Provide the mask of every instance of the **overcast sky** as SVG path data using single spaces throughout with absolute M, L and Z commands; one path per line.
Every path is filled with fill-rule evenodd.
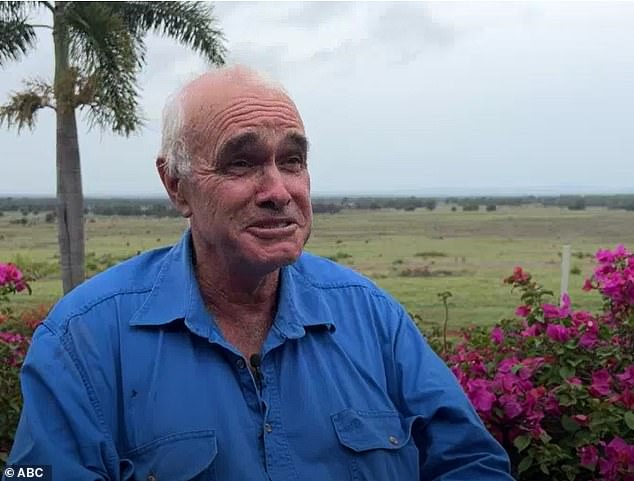
M 284 84 L 301 111 L 311 144 L 310 167 L 314 194 L 341 193 L 393 193 L 427 195 L 473 193 L 634 192 L 634 3 L 535 3 L 325 3 L 226 3 L 216 4 L 216 14 L 227 39 L 230 63 L 243 63 L 265 71 Z M 85 195 L 152 195 L 164 192 L 153 167 L 159 143 L 160 115 L 164 99 L 180 85 L 207 69 L 203 61 L 170 41 L 153 37 L 149 41 L 148 66 L 139 78 L 146 126 L 138 135 L 128 139 L 80 127 L 80 144 Z M 32 194 L 53 195 L 55 191 L 54 119 L 51 111 L 42 113 L 34 133 L 0 130 L 0 195 Z M 10 63 L 0 70 L 0 102 L 28 76 L 52 77 L 52 38 L 44 29 L 36 51 L 19 63 Z

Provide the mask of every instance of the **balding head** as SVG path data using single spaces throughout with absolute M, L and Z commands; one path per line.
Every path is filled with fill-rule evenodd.
M 225 128 L 223 115 L 243 99 L 248 99 L 255 104 L 260 99 L 287 105 L 290 115 L 295 114 L 301 124 L 301 119 L 294 104 L 281 85 L 262 74 L 247 67 L 238 65 L 217 69 L 204 74 L 185 85 L 169 98 L 163 111 L 162 134 L 161 149 L 158 156 L 165 161 L 169 174 L 178 177 L 189 175 L 193 158 L 198 150 L 203 149 L 217 143 Z

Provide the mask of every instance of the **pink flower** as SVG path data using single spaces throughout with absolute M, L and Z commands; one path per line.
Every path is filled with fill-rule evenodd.
M 621 403 L 624 407 L 630 410 L 634 410 L 634 389 L 628 389 L 630 390 L 625 390 L 621 395 L 617 397 L 617 402 Z
M 559 310 L 559 317 L 562 318 L 566 318 L 570 316 L 570 311 L 571 313 L 570 307 L 571 305 L 570 296 L 566 293 L 562 295 L 561 304 Z
M 569 329 L 562 325 L 554 324 L 549 324 L 546 329 L 546 335 L 551 339 L 558 342 L 566 342 L 570 338 L 570 334 Z
M 582 287 L 582 290 L 586 291 L 586 292 L 591 290 L 594 289 L 594 286 L 591 280 L 592 279 L 585 279 L 584 283 Z
M 542 308 L 545 320 L 549 320 L 556 319 L 559 317 L 559 309 L 556 305 L 549 304 L 545 303 L 547 304 L 542 304 Z
M 504 340 L 504 334 L 502 330 L 499 326 L 497 326 L 492 330 L 491 335 L 491 340 L 496 344 L 502 344 Z
M 501 399 L 503 410 L 505 415 L 507 419 L 512 420 L 518 416 L 522 413 L 522 409 L 521 405 L 515 397 L 506 395 L 503 396 L 504 400 Z
M 558 416 L 561 415 L 561 409 L 556 397 L 551 393 L 549 393 L 546 398 L 544 402 L 544 410 L 546 413 Z
M 561 304 L 560 306 L 556 306 L 552 304 L 545 303 L 541 305 L 545 320 L 559 319 L 563 319 L 569 317 L 571 312 L 570 305 L 570 298 L 568 294 L 564 294 L 562 297 Z
M 598 323 L 590 313 L 586 311 L 576 311 L 572 316 L 572 321 L 574 325 L 580 327 L 584 327 L 586 331 L 590 331 L 589 330 L 597 332 L 598 330 Z
M 538 336 L 541 332 L 541 325 L 537 323 L 536 323 L 525 329 L 520 333 L 522 337 L 533 337 Z
M 600 263 L 605 264 L 609 264 L 613 262 L 614 258 L 614 256 L 610 250 L 606 249 L 599 249 L 595 255 L 596 260 Z
M 632 472 L 634 465 L 634 445 L 627 444 L 621 437 L 615 436 L 605 447 L 605 459 L 599 459 L 599 472 L 607 478 L 617 476 L 620 470 Z M 632 477 L 625 477 L 626 480 Z
M 7 285 L 12 288 L 19 292 L 27 288 L 27 285 L 22 272 L 13 264 L 9 263 L 5 264 L 0 262 L 0 286 Z
M 612 254 L 616 257 L 627 257 L 631 255 L 631 253 L 627 250 L 623 244 L 618 244 L 615 248 Z
M 531 278 L 530 274 L 524 271 L 520 266 L 516 266 L 513 271 L 512 275 L 504 280 L 505 283 L 514 284 L 514 283 L 523 284 L 527 283 Z
M 18 344 L 24 341 L 25 340 L 24 336 L 21 335 L 17 333 L 8 332 L 4 331 L 0 331 L 0 341 L 2 341 L 7 344 Z
M 598 338 L 596 333 L 592 332 L 587 332 L 583 334 L 579 340 L 579 344 L 582 348 L 586 349 L 590 349 L 594 347 L 595 347 L 598 342 Z
M 587 425 L 589 421 L 589 417 L 586 415 L 576 414 L 578 415 L 574 415 L 570 418 L 572 419 L 579 424 L 583 426 Z
M 629 366 L 625 369 L 623 373 L 616 375 L 616 378 L 625 386 L 630 387 L 634 387 L 634 364 Z
M 496 398 L 494 394 L 490 392 L 488 388 L 489 384 L 488 381 L 481 379 L 467 381 L 467 391 L 470 400 L 478 412 L 486 413 L 490 412 Z
M 610 385 L 611 379 L 610 373 L 606 369 L 602 369 L 597 371 L 592 374 L 592 383 L 589 390 L 592 395 L 596 397 L 606 396 L 611 393 L 611 389 Z
M 527 317 L 531 312 L 531 306 L 527 305 L 521 305 L 516 308 L 515 313 L 517 316 L 522 317 Z
M 581 465 L 588 467 L 594 467 L 598 460 L 598 451 L 596 447 L 592 445 L 588 445 L 578 449 L 578 454 Z

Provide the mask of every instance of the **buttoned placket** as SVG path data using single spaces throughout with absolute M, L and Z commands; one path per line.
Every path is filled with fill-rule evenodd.
M 227 345 L 222 346 L 230 351 L 235 358 L 234 363 L 243 394 L 255 421 L 260 427 L 258 435 L 258 448 L 263 468 L 269 480 L 274 481 L 299 480 L 297 473 L 290 454 L 290 450 L 282 424 L 281 400 L 279 396 L 279 389 L 275 381 L 277 377 L 275 373 L 275 359 L 276 351 L 283 348 L 284 338 L 276 334 L 276 342 L 269 344 L 263 354 L 260 369 L 262 376 L 261 389 L 257 388 L 254 373 L 249 369 L 247 360 Z
M 262 389 L 259 394 L 266 407 L 263 419 L 261 438 L 264 450 L 264 461 L 267 473 L 271 481 L 290 481 L 295 480 L 299 481 L 299 477 L 291 457 L 290 450 L 282 422 L 282 406 L 277 381 L 279 377 L 276 373 L 276 360 L 288 339 L 274 327 L 265 341 L 260 368 L 263 377 L 262 382 Z

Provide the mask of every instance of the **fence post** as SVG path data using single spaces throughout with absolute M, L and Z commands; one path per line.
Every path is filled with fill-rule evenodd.
M 560 305 L 564 295 L 568 293 L 568 288 L 570 268 L 571 250 L 571 245 L 563 245 L 562 248 L 561 276 L 560 293 Z

